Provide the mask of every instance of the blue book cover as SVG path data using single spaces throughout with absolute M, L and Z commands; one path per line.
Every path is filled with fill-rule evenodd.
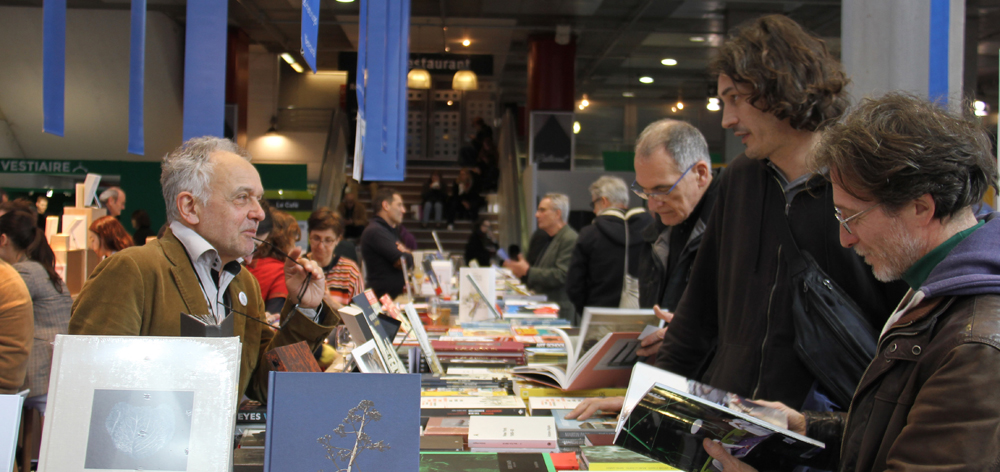
M 271 371 L 270 378 L 265 451 L 265 472 L 295 470 L 333 472 L 344 470 L 355 472 L 374 472 L 394 470 L 419 470 L 420 400 L 420 374 L 303 373 Z

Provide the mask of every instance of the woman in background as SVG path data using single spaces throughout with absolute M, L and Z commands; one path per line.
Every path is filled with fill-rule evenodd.
M 103 259 L 134 245 L 131 237 L 116 217 L 108 215 L 97 219 L 92 222 L 89 228 L 88 241 L 88 246 Z
M 35 218 L 26 212 L 16 211 L 0 215 L 0 258 L 15 268 L 27 287 L 33 304 L 34 339 L 28 360 L 28 367 L 24 388 L 30 389 L 29 396 L 25 403 L 26 407 L 38 409 L 44 416 L 55 334 L 67 334 L 72 302 L 68 288 L 55 269 L 55 256 L 44 236 L 44 231 L 37 227 Z
M 288 295 L 284 274 L 284 257 L 294 248 L 296 242 L 301 238 L 301 231 L 295 218 L 288 213 L 271 208 L 270 213 L 272 227 L 265 239 L 266 243 L 259 243 L 251 261 L 246 268 L 257 278 L 265 304 L 265 311 L 271 316 L 280 314 L 285 301 Z
M 347 258 L 335 255 L 334 250 L 344 236 L 345 226 L 344 219 L 336 212 L 324 207 L 312 213 L 308 220 L 308 238 L 310 250 L 306 257 L 317 262 L 323 270 L 326 278 L 326 284 L 328 292 L 324 298 L 331 307 L 338 308 L 350 304 L 353 297 L 360 294 L 364 291 L 364 284 L 359 267 L 355 262 Z

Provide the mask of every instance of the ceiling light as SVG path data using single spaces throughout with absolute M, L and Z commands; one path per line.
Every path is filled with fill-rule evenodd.
M 692 42 L 705 42 L 706 40 L 706 38 L 702 36 L 693 36 L 688 39 Z
M 294 62 L 290 64 L 293 69 L 297 72 L 299 73 L 303 73 L 304 72 L 304 68 L 296 62 Z
M 978 100 L 974 102 L 974 112 L 975 116 L 987 116 L 988 112 L 986 102 Z
M 573 125 L 573 130 L 574 134 L 579 134 L 581 130 L 581 126 L 579 122 L 577 121 L 575 121 Z
M 470 46 L 471 42 L 469 39 L 465 39 L 462 41 L 462 45 L 466 47 Z
M 427 69 L 415 68 L 408 73 L 407 78 L 407 87 L 414 89 L 431 89 L 431 77 Z
M 653 78 L 648 76 L 644 76 L 639 78 L 639 82 L 646 84 L 650 84 L 654 82 Z
M 337 2 L 342 3 L 352 3 L 355 1 L 353 0 L 336 0 Z
M 450 47 L 448 46 L 446 46 L 444 50 L 446 51 L 444 52 L 450 52 Z
M 622 96 L 627 98 L 631 98 L 635 96 L 634 92 L 628 91 L 622 93 Z
M 445 103 L 449 106 L 452 106 L 454 102 L 451 100 L 449 100 Z
M 54 191 L 52 189 L 48 189 L 45 194 L 47 198 L 51 198 L 53 195 Z
M 581 103 L 582 104 L 578 105 L 578 109 L 581 110 L 583 110 L 587 107 Z
M 588 99 L 587 94 L 583 94 L 583 97 L 581 101 L 581 106 L 584 108 L 588 107 L 590 104 L 589 100 Z
M 672 106 L 674 107 L 671 107 L 671 111 L 675 113 L 678 111 L 676 106 Z
M 721 108 L 717 100 L 714 102 L 710 99 L 706 106 L 707 110 L 715 112 L 716 111 L 720 111 Z
M 682 101 L 678 101 L 676 105 L 674 106 L 679 110 L 683 110 L 684 106 L 684 104 Z
M 668 58 L 666 58 L 661 60 L 661 64 L 665 66 L 674 66 L 678 63 L 676 59 Z
M 296 62 L 294 58 L 288 53 L 283 53 L 279 56 L 284 60 L 290 65 L 295 63 Z
M 452 88 L 455 90 L 474 90 L 478 89 L 478 79 L 475 73 L 469 70 L 461 70 L 456 72 L 453 78 Z

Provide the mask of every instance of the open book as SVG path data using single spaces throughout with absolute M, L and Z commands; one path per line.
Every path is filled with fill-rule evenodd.
M 552 329 L 563 339 L 567 354 L 568 363 L 565 370 L 559 366 L 544 365 L 517 367 L 511 371 L 517 376 L 567 391 L 594 388 L 619 387 L 627 385 L 632 366 L 637 362 L 636 349 L 640 346 L 639 332 L 607 333 L 592 347 L 581 355 L 575 351 L 567 334 L 562 329 Z
M 711 471 L 722 469 L 704 450 L 702 443 L 704 437 L 720 442 L 732 455 L 755 467 L 771 470 L 790 470 L 823 449 L 825 444 L 787 430 L 787 419 L 784 413 L 739 396 L 656 368 L 643 363 L 635 364 L 616 431 L 614 444 L 686 471 Z

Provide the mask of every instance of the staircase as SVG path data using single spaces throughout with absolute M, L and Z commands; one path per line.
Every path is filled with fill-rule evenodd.
M 458 176 L 460 168 L 456 165 L 415 165 L 411 160 L 407 165 L 405 181 L 399 182 L 378 182 L 379 188 L 388 187 L 396 189 L 401 195 L 406 208 L 403 225 L 417 240 L 418 250 L 435 250 L 436 248 L 431 232 L 436 230 L 444 251 L 456 254 L 463 254 L 465 246 L 473 230 L 474 221 L 456 220 L 453 229 L 449 230 L 444 222 L 439 228 L 432 222 L 425 228 L 421 227 L 421 223 L 413 209 L 421 204 L 421 194 L 424 183 L 435 170 L 440 172 L 449 192 L 452 184 Z M 485 216 L 493 222 L 494 239 L 496 236 L 496 224 L 499 216 L 491 210 L 496 208 L 496 194 L 483 195 L 487 202 L 486 207 L 480 212 L 480 216 Z M 371 188 L 367 185 L 362 185 L 359 190 L 359 200 L 371 209 Z

